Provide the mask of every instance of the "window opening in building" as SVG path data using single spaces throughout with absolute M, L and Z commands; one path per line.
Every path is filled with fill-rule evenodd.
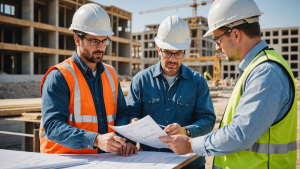
M 284 44 L 289 43 L 288 39 L 282 39 L 282 43 Z
M 148 39 L 148 35 L 146 35 L 148 34 L 144 35 L 144 39 L 147 40 Z
M 298 77 L 298 72 L 293 72 L 293 74 L 295 78 Z
M 298 67 L 298 63 L 291 63 L 291 68 L 293 69 L 297 69 Z
M 227 76 L 228 78 L 228 74 L 226 73 L 223 74 L 224 80 Z
M 266 36 L 270 36 L 270 32 L 266 32 Z
M 261 32 L 261 37 L 263 37 L 263 32 Z
M 298 43 L 298 38 L 291 38 L 291 43 Z
M 278 36 L 278 31 L 273 31 L 273 36 Z
M 298 51 L 298 46 L 291 46 L 291 51 L 296 52 Z
M 288 57 L 288 55 L 282 55 L 282 56 L 285 60 L 289 60 Z
M 226 65 L 224 65 L 224 71 L 228 71 L 228 66 Z
M 298 30 L 291 30 L 291 35 L 298 35 Z
M 288 35 L 288 30 L 282 30 L 282 35 Z
M 235 65 L 231 65 L 230 68 L 231 71 L 235 71 Z
M 270 44 L 270 40 L 268 39 L 265 40 L 267 44 Z
M 141 40 L 141 35 L 138 35 L 138 40 Z
M 149 39 L 153 39 L 153 34 L 150 34 L 149 37 Z
M 230 78 L 231 78 L 235 79 L 235 75 L 236 74 L 232 73 L 230 74 Z
M 282 47 L 282 52 L 288 52 L 288 47 Z
M 273 44 L 278 44 L 278 39 L 273 39 Z
M 144 57 L 147 58 L 148 58 L 148 52 L 146 50 L 144 53 Z
M 291 60 L 298 60 L 298 55 L 297 54 L 293 54 L 292 56 L 291 54 Z

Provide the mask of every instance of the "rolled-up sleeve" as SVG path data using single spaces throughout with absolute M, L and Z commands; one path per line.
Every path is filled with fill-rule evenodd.
M 70 115 L 69 110 L 70 91 L 67 83 L 60 71 L 54 68 L 47 76 L 42 88 L 42 123 L 46 134 L 49 139 L 63 146 L 73 149 L 78 149 L 89 148 L 93 149 L 94 140 L 98 134 L 98 133 L 91 132 L 73 127 L 67 123 Z

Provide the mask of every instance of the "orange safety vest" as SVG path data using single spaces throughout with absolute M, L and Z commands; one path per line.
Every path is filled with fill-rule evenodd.
M 87 131 L 98 133 L 98 123 L 96 111 L 92 95 L 88 85 L 82 73 L 73 60 L 73 57 L 70 58 L 61 63 L 51 67 L 49 69 L 43 78 L 40 86 L 40 90 L 42 91 L 42 87 L 47 75 L 55 68 L 59 69 L 66 81 L 69 87 L 70 91 L 69 113 L 70 113 L 68 124 L 79 129 L 83 129 Z M 103 63 L 105 70 L 101 75 L 103 91 L 103 96 L 106 112 L 108 125 L 114 125 L 114 121 L 116 118 L 117 105 L 118 91 L 118 85 L 117 74 L 114 68 L 111 66 Z M 48 139 L 43 127 L 43 123 L 41 121 L 40 130 L 40 149 L 41 153 L 69 154 L 97 154 L 97 149 L 92 149 L 88 148 L 82 149 L 71 149 L 58 144 Z M 109 127 L 108 126 L 108 132 L 116 132 Z

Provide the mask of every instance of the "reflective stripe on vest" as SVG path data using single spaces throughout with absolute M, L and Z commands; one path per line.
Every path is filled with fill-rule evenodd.
M 113 94 L 113 98 L 114 104 L 115 105 L 116 92 L 115 87 L 115 86 L 112 75 L 111 74 L 107 67 L 104 65 L 105 71 L 109 80 Z M 113 67 L 112 69 L 114 70 Z
M 250 151 L 259 153 L 276 154 L 285 154 L 291 151 L 297 150 L 297 141 L 293 142 L 291 142 L 287 144 L 270 144 L 258 143 L 254 143 L 254 145 L 244 151 Z

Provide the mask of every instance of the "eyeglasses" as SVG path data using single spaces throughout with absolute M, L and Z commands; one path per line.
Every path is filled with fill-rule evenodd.
M 174 53 L 167 51 L 162 51 L 162 49 L 160 49 L 161 52 L 163 57 L 165 58 L 169 58 L 173 55 L 171 54 L 174 54 L 174 57 L 177 59 L 182 59 L 185 53 L 185 51 L 183 52 L 178 52 Z
M 84 36 L 79 36 L 82 38 L 84 38 L 89 41 L 91 46 L 97 46 L 101 43 L 99 42 L 102 42 L 102 46 L 106 46 L 110 44 L 109 43 L 111 42 L 111 40 L 108 36 L 107 39 L 105 39 L 101 41 L 97 39 L 92 39 L 92 40 Z
M 213 39 L 213 40 L 216 44 L 220 45 L 220 44 L 221 39 L 219 38 L 226 34 L 231 32 L 233 30 L 231 29 L 221 35 Z

